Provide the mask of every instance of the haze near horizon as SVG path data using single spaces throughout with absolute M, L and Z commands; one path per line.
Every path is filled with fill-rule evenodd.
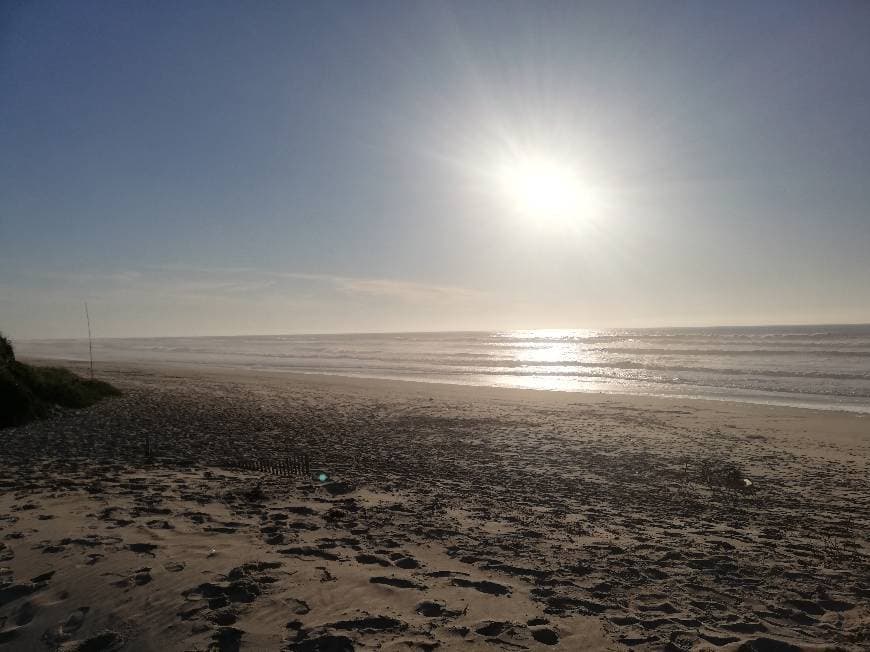
M 528 3 L 478 2 L 278 3 L 5 3 L 0 13 L 0 326 L 14 338 L 86 337 L 82 301 L 88 301 L 97 337 L 320 332 L 405 331 L 870 322 L 870 39 L 870 6 L 865 3 Z

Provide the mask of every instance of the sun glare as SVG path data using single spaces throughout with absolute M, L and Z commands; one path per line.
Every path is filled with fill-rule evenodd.
M 524 215 L 537 219 L 577 217 L 584 212 L 586 200 L 581 183 L 573 169 L 566 165 L 542 159 L 529 158 L 514 161 L 502 167 L 499 177 L 502 188 L 514 209 Z

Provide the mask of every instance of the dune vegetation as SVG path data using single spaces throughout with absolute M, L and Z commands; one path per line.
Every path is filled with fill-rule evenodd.
M 32 420 L 46 416 L 52 406 L 79 408 L 90 406 L 105 397 L 119 395 L 119 391 L 111 385 L 102 381 L 83 378 L 64 368 L 33 366 L 16 360 L 13 347 L 8 338 L 0 334 L 0 427 L 20 425 Z

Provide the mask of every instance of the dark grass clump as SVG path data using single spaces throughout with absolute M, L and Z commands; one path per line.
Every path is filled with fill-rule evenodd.
M 741 467 L 736 463 L 728 460 L 711 457 L 700 461 L 699 477 L 703 483 L 712 488 L 720 488 L 738 491 L 746 491 L 752 482 L 747 482 L 746 475 Z
M 8 339 L 0 334 L 0 427 L 20 425 L 34 419 L 46 416 L 52 404 L 72 408 L 82 408 L 93 404 L 105 397 L 120 395 L 119 391 L 109 384 L 102 381 L 84 379 L 66 369 L 54 367 L 36 367 L 19 362 L 15 359 L 13 347 Z
M 14 351 L 10 341 L 0 333 L 0 366 L 5 366 L 15 361 Z

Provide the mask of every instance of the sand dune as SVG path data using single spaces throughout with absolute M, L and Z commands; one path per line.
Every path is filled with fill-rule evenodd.
M 126 394 L 81 412 L 59 412 L 48 420 L 0 432 L 3 467 L 0 498 L 0 648 L 20 650 L 384 649 L 749 650 L 867 649 L 870 644 L 870 492 L 867 482 L 870 427 L 867 417 L 724 403 L 569 394 L 140 366 L 103 370 Z M 304 454 L 331 477 L 326 481 L 234 468 L 241 459 L 272 463 Z M 150 463 L 143 455 L 146 433 L 157 453 Z

